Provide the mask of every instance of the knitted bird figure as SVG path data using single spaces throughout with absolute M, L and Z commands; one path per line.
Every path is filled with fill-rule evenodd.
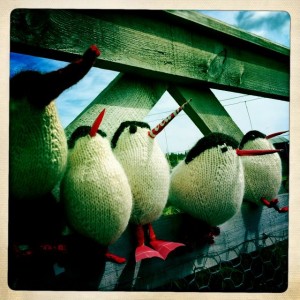
M 10 139 L 9 144 L 10 150 L 9 167 L 10 171 L 9 173 L 10 195 L 15 198 L 20 199 L 37 198 L 52 190 L 62 177 L 67 161 L 67 143 L 64 131 L 59 119 L 54 101 L 53 100 L 66 89 L 78 82 L 91 68 L 96 58 L 100 53 L 96 46 L 91 46 L 80 59 L 59 70 L 45 74 L 41 74 L 35 71 L 28 71 L 22 72 L 12 78 L 10 84 Z
M 113 150 L 116 156 L 123 166 L 128 178 L 131 188 L 133 196 L 133 207 L 130 222 L 136 225 L 136 233 L 138 245 L 135 252 L 136 262 L 146 258 L 157 257 L 165 260 L 169 253 L 178 247 L 184 245 L 180 243 L 174 243 L 156 239 L 151 223 L 160 217 L 168 199 L 169 189 L 170 171 L 168 163 L 162 151 L 154 138 L 183 108 L 182 106 L 157 126 L 151 130 L 147 123 L 134 121 L 127 121 L 122 123 L 115 133 L 111 141 Z M 149 232 L 150 244 L 151 248 L 145 245 L 145 241 L 143 225 L 147 225 Z
M 98 130 L 105 111 L 104 109 L 98 117 L 91 128 L 86 126 L 82 126 L 76 129 L 69 140 L 69 158 L 66 172 L 61 185 L 61 197 L 71 229 L 95 241 L 104 246 L 107 246 L 117 240 L 126 228 L 130 217 L 132 206 L 132 196 L 127 177 L 121 165 L 114 156 L 109 142 L 102 131 Z M 124 262 L 125 260 L 109 253 L 105 253 L 108 258 L 120 263 Z
M 208 236 L 213 243 L 213 236 L 219 233 L 215 226 L 222 224 L 231 218 L 238 212 L 241 207 L 244 193 L 244 175 L 242 163 L 239 155 L 252 155 L 259 154 L 263 151 L 257 151 L 244 153 L 242 150 L 237 150 L 238 146 L 238 142 L 233 138 L 223 133 L 212 133 L 199 140 L 193 148 L 188 153 L 184 161 L 182 161 L 172 170 L 169 203 L 195 218 L 210 226 Z
M 264 157 L 243 157 L 242 161 L 244 169 L 245 183 L 245 190 L 244 199 L 248 201 L 253 202 L 258 205 L 265 205 L 270 208 L 273 208 L 281 213 L 288 211 L 288 207 L 278 208 L 278 200 L 276 197 L 280 188 L 282 180 L 282 169 L 280 155 L 277 153 Z M 275 149 L 269 139 L 278 135 L 286 132 L 286 131 L 275 133 L 267 136 L 259 131 L 253 130 L 245 134 L 240 143 L 240 149 Z
M 64 246 L 59 242 L 62 226 L 61 209 L 52 193 L 53 188 L 59 183 L 65 170 L 67 161 L 67 140 L 62 126 L 60 122 L 54 100 L 65 90 L 75 84 L 84 77 L 91 68 L 100 52 L 96 46 L 91 46 L 79 59 L 58 70 L 44 74 L 34 71 L 23 71 L 10 79 L 10 93 L 9 160 L 9 257 L 12 267 L 11 269 L 17 279 L 12 277 L 11 281 L 29 285 L 24 288 L 39 288 L 50 282 L 48 275 L 53 271 L 53 264 L 59 251 L 64 251 Z M 48 249 L 55 249 L 54 253 Z M 40 273 L 44 274 L 45 278 Z

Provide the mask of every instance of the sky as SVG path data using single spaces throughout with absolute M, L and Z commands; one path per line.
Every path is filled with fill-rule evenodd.
M 266 134 L 289 129 L 289 102 L 223 91 L 212 89 L 212 91 L 244 134 L 250 130 L 258 130 Z M 273 42 L 290 48 L 290 17 L 287 12 L 273 11 L 198 11 L 200 13 L 241 29 L 263 37 Z M 117 75 L 117 72 L 96 68 L 92 68 L 89 72 L 79 83 L 65 91 L 57 98 L 56 103 L 62 124 L 65 128 Z M 179 153 L 188 151 L 203 135 L 186 114 L 182 111 L 156 138 L 162 150 L 166 153 L 174 152 Z M 53 71 L 69 63 L 19 54 L 11 52 L 10 63 L 10 72 L 11 76 L 21 71 L 29 69 L 45 72 Z M 152 109 L 144 120 L 152 128 L 179 106 L 167 91 Z M 289 139 L 288 132 L 283 136 Z M 73 103 L 76 98 L 76 104 Z

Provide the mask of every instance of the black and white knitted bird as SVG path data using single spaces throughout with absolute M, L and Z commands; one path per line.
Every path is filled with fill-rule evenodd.
M 243 157 L 242 161 L 244 169 L 245 183 L 245 190 L 244 199 L 259 205 L 264 205 L 270 208 L 272 208 L 281 213 L 288 212 L 288 207 L 279 208 L 277 196 L 282 182 L 282 168 L 281 159 L 278 153 L 274 153 L 265 157 Z M 266 135 L 256 130 L 252 130 L 245 134 L 240 143 L 240 149 L 275 149 L 275 148 L 269 139 L 288 131 L 283 131 L 267 135 Z
M 44 74 L 34 71 L 25 71 L 18 74 L 13 77 L 10 82 L 10 138 L 9 145 L 10 149 L 9 168 L 9 180 L 10 194 L 12 197 L 20 199 L 37 198 L 52 190 L 62 177 L 67 161 L 67 140 L 62 126 L 59 119 L 54 101 L 62 92 L 82 79 L 94 64 L 96 58 L 100 53 L 96 46 L 91 46 L 84 54 L 81 58 L 63 68 L 56 71 Z
M 19 283 L 28 282 L 27 288 L 40 288 L 40 284 L 44 286 L 51 279 L 47 278 L 43 281 L 40 273 L 49 274 L 53 272 L 53 260 L 64 251 L 64 245 L 60 244 L 60 237 L 63 224 L 60 206 L 52 193 L 53 188 L 58 184 L 64 173 L 67 162 L 67 140 L 56 109 L 55 100 L 62 92 L 78 82 L 89 72 L 100 52 L 96 46 L 91 46 L 79 59 L 56 71 L 43 74 L 36 71 L 25 71 L 21 72 L 10 79 L 9 144 L 9 233 L 10 259 Z M 25 258 L 19 265 L 19 257 Z M 22 264 L 28 262 L 28 268 Z
M 208 237 L 212 239 L 210 242 L 213 242 L 213 236 L 219 233 L 215 226 L 220 225 L 227 221 L 231 218 L 240 210 L 244 193 L 244 175 L 242 163 L 240 156 L 245 155 L 258 155 L 266 153 L 264 150 L 258 151 L 254 151 L 250 150 L 246 151 L 238 149 L 238 142 L 232 137 L 222 133 L 211 133 L 198 141 L 195 145 L 187 154 L 186 158 L 177 165 L 173 170 L 171 176 L 170 194 L 169 203 L 196 219 L 200 220 L 209 225 Z
M 176 243 L 159 240 L 156 237 L 151 223 L 160 217 L 167 202 L 169 192 L 170 172 L 169 164 L 154 137 L 184 108 L 185 103 L 157 126 L 151 130 L 147 123 L 134 121 L 127 121 L 122 123 L 115 133 L 111 141 L 113 150 L 116 156 L 123 166 L 128 178 L 133 196 L 133 207 L 130 222 L 136 225 L 136 233 L 138 245 L 135 252 L 136 262 L 146 258 L 157 257 L 165 259 L 170 252 L 180 246 L 185 246 L 181 243 Z M 151 248 L 145 245 L 145 239 L 143 225 L 147 226 L 149 235 Z
M 132 207 L 132 195 L 127 177 L 121 165 L 115 157 L 105 133 L 98 129 L 104 115 L 105 110 L 103 110 L 95 121 L 92 127 L 84 126 L 78 127 L 73 133 L 69 141 L 69 156 L 67 169 L 61 184 L 61 200 L 63 204 L 70 227 L 76 232 L 97 242 L 103 246 L 107 246 L 113 243 L 119 238 L 126 228 L 128 224 Z M 126 260 L 116 256 L 107 252 L 106 257 L 116 262 L 121 263 Z

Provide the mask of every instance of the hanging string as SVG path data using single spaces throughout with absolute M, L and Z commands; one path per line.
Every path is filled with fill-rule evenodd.
M 253 129 L 251 119 L 247 105 L 246 101 L 247 102 L 246 100 L 245 103 L 245 104 L 249 119 L 251 128 L 252 131 Z
M 171 163 L 169 157 L 169 153 L 168 142 L 167 138 L 166 129 L 164 131 L 166 146 L 166 155 L 169 165 L 171 165 Z

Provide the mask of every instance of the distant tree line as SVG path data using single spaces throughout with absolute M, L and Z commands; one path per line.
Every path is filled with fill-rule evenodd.
M 180 153 L 167 153 L 166 156 L 169 163 L 172 169 L 173 168 L 182 160 L 184 160 L 185 157 L 187 153 L 188 152 L 184 152 Z

